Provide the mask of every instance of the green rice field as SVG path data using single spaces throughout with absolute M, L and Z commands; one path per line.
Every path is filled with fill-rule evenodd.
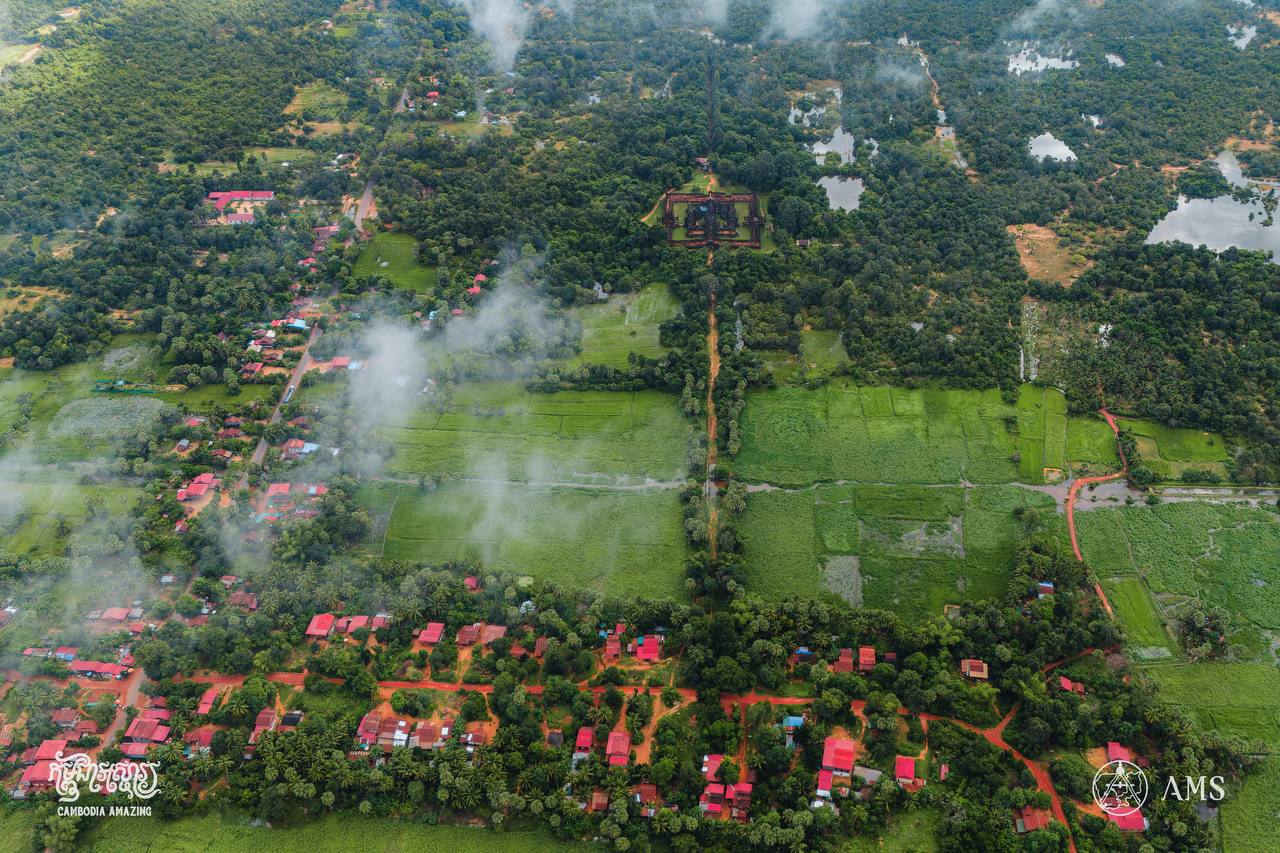
M 632 294 L 612 294 L 606 302 L 575 308 L 574 313 L 582 325 L 582 351 L 573 364 L 601 364 L 619 368 L 626 368 L 630 352 L 651 358 L 661 357 L 667 350 L 659 344 L 659 327 L 662 322 L 675 316 L 680 307 L 666 285 L 654 284 Z
M 384 232 L 376 235 L 363 249 L 353 268 L 354 276 L 379 275 L 388 278 L 395 286 L 419 292 L 428 292 L 434 289 L 437 283 L 437 270 L 433 267 L 419 263 L 416 253 L 416 241 L 411 235 L 394 232 Z
M 100 498 L 103 506 L 110 514 L 131 511 L 140 493 L 139 489 L 123 486 L 87 486 L 76 483 L 73 478 L 52 470 L 44 472 L 27 467 L 20 475 L 0 473 L 0 535 L 0 545 L 6 552 L 22 557 L 44 558 L 60 554 L 65 541 L 57 530 L 60 518 L 77 528 L 86 523 L 90 516 L 87 500 Z
M 373 514 L 387 518 L 380 551 L 386 558 L 435 562 L 469 558 L 482 560 L 486 566 L 571 587 L 595 589 L 617 595 L 683 597 L 682 569 L 685 552 L 682 509 L 675 489 L 621 490 L 551 487 L 502 482 L 449 481 L 426 493 L 411 485 L 379 484 L 365 487 L 361 495 Z
M 1083 555 L 1102 577 L 1141 579 L 1160 607 L 1175 607 L 1192 599 L 1223 607 L 1243 622 L 1242 636 L 1232 638 L 1246 649 L 1258 646 L 1257 631 L 1280 629 L 1280 515 L 1271 509 L 1197 502 L 1091 510 L 1077 514 L 1077 527 Z M 1131 584 L 1119 587 L 1122 600 L 1113 603 L 1127 628 L 1145 643 L 1157 634 Z
M 799 591 L 818 591 L 853 604 L 915 615 L 938 615 L 945 604 L 995 597 L 1003 593 L 1009 562 L 1026 531 L 1012 513 L 1016 507 L 1038 508 L 1043 522 L 1054 530 L 1061 526 L 1052 497 L 1014 486 L 922 486 L 826 485 L 795 491 L 759 491 L 750 495 L 740 530 L 744 543 L 749 589 L 768 598 L 781 598 Z
M 1262 740 L 1272 751 L 1280 751 L 1280 669 L 1271 664 L 1202 663 L 1152 666 L 1144 671 L 1159 687 L 1158 700 L 1183 710 L 1202 728 L 1231 736 Z M 1260 767 L 1254 769 L 1240 786 L 1232 786 L 1219 814 L 1223 850 L 1227 853 L 1239 853 L 1273 848 L 1277 816 L 1280 812 L 1280 757 L 1273 755 Z
M 1153 471 L 1161 481 L 1180 481 L 1181 473 L 1187 469 L 1210 470 L 1227 480 L 1228 473 L 1224 463 L 1229 459 L 1228 449 L 1222 436 L 1193 429 L 1171 427 L 1147 420 L 1120 419 L 1120 426 L 1131 431 L 1134 435 L 1141 463 Z
M 392 443 L 396 449 L 388 470 L 405 476 L 462 477 L 549 483 L 628 484 L 684 479 L 686 435 L 690 422 L 677 410 L 675 398 L 659 392 L 569 392 L 531 395 L 519 382 L 479 382 L 459 386 L 447 402 L 440 401 L 418 410 L 408 421 L 376 427 L 376 436 Z

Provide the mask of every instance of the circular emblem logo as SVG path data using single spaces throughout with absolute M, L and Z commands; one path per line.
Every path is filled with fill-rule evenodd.
M 1105 813 L 1118 817 L 1124 817 L 1139 811 L 1145 804 L 1149 794 L 1149 782 L 1144 770 L 1127 760 L 1114 760 L 1104 765 L 1096 772 L 1092 785 L 1092 791 L 1095 802 Z

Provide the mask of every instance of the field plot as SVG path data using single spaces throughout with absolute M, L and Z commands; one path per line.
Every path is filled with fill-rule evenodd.
M 1164 481 L 1178 481 L 1183 471 L 1188 469 L 1211 470 L 1226 479 L 1227 471 L 1224 464 L 1230 457 L 1222 435 L 1192 429 L 1176 428 L 1147 420 L 1120 419 L 1120 426 L 1133 432 L 1142 463 Z
M 510 482 L 447 482 L 432 491 L 420 492 L 416 486 L 400 486 L 393 498 L 382 551 L 387 558 L 437 562 L 468 558 L 483 560 L 488 567 L 580 588 L 589 588 L 617 595 L 682 596 L 684 545 L 682 509 L 675 489 L 609 490 L 573 487 L 559 488 Z M 385 496 L 367 492 L 366 498 L 372 506 L 388 504 Z M 368 492 L 397 487 L 382 483 Z
M 1073 418 L 1068 416 L 1065 396 L 1057 389 L 1024 384 L 1020 389 L 1016 409 L 1017 436 L 1016 441 L 1019 458 L 1019 481 L 1031 483 L 1055 482 L 1070 476 L 1119 467 L 1119 458 L 1114 435 L 1104 421 L 1096 417 Z
M 883 833 L 874 838 L 856 836 L 841 840 L 835 849 L 844 853 L 927 853 L 940 849 L 938 834 L 943 822 L 942 813 L 935 807 L 904 812 L 893 816 Z
M 1002 402 L 997 391 L 911 390 L 882 387 L 859 387 L 841 379 L 819 389 L 781 388 L 750 394 L 742 419 L 743 447 L 734 460 L 735 473 L 743 479 L 797 486 L 820 481 L 847 480 L 868 483 L 995 483 L 1015 481 L 1014 446 L 1003 419 L 1014 410 Z
M 356 847 L 375 853 L 407 853 L 418 850 L 447 850 L 459 853 L 517 853 L 532 849 L 555 851 L 605 849 L 598 845 L 562 841 L 542 831 L 513 829 L 497 832 L 475 827 L 425 824 L 358 817 L 352 814 L 332 815 L 292 828 L 273 828 L 250 825 L 248 818 L 235 818 L 215 814 L 172 821 L 121 818 L 95 821 L 80 841 L 84 849 L 114 850 L 123 853 L 154 853 L 161 850 L 182 853 L 208 851 L 266 849 L 292 853 L 299 850 L 308 853 L 344 853 Z M 29 837 L 23 850 L 30 847 Z
M 860 605 L 915 615 L 939 614 L 944 604 L 998 596 L 1003 590 L 1009 562 L 1025 532 L 1013 513 L 1017 507 L 1038 508 L 1043 521 L 1052 527 L 1059 525 L 1052 497 L 1014 486 L 921 486 L 829 485 L 794 491 L 761 491 L 751 494 L 741 528 L 745 548 L 749 590 L 771 599 L 814 590 Z
M 629 353 L 633 352 L 651 358 L 658 358 L 667 351 L 659 343 L 659 327 L 662 322 L 675 316 L 680 308 L 666 285 L 654 283 L 633 294 L 612 294 L 607 302 L 575 308 L 574 313 L 582 324 L 582 352 L 573 364 L 600 364 L 621 368 L 627 367 Z
M 437 272 L 435 268 L 419 263 L 416 253 L 416 241 L 411 235 L 392 232 L 384 232 L 377 235 L 367 244 L 354 265 L 353 272 L 356 276 L 379 275 L 384 276 L 397 286 L 418 292 L 428 292 L 435 288 L 437 281 Z
M 800 333 L 801 343 L 801 358 L 805 369 L 820 375 L 828 375 L 836 368 L 849 362 L 848 354 L 843 345 L 840 332 L 832 331 L 805 330 Z
M 1197 664 L 1152 666 L 1145 671 L 1159 686 L 1158 700 L 1187 712 L 1203 729 L 1215 730 L 1225 735 L 1262 740 L 1274 751 L 1280 751 L 1280 670 L 1270 664 L 1201 663 Z M 1274 845 L 1276 820 L 1280 810 L 1280 757 L 1273 755 L 1262 767 L 1255 770 L 1238 789 L 1232 791 L 1221 807 L 1220 816 L 1223 849 L 1229 853 L 1271 849 Z
M 298 88 L 293 99 L 284 109 L 286 115 L 299 115 L 308 119 L 334 118 L 348 103 L 347 95 L 326 82 L 317 80 Z
M 1246 622 L 1246 628 L 1231 639 L 1245 650 L 1259 647 L 1259 631 L 1280 629 L 1280 517 L 1271 509 L 1189 502 L 1163 504 L 1158 506 L 1092 510 L 1076 515 L 1082 551 L 1095 570 L 1104 577 L 1142 579 L 1162 608 L 1174 608 L 1190 599 L 1222 607 Z M 1120 589 L 1123 599 L 1114 603 L 1127 628 L 1138 637 L 1154 638 L 1150 617 L 1126 608 L 1126 602 L 1141 609 L 1141 598 L 1125 593 L 1126 587 L 1113 579 L 1107 584 Z
M 448 402 L 420 410 L 404 424 L 378 426 L 376 435 L 395 444 L 395 454 L 388 466 L 391 471 L 405 476 L 460 477 L 545 483 L 618 484 L 641 485 L 653 481 L 683 480 L 687 419 L 678 412 L 674 398 L 658 392 L 567 392 L 552 394 L 529 394 L 518 382 L 482 382 L 460 386 Z
M 20 475 L 0 470 L 0 531 L 0 547 L 12 554 L 23 557 L 48 557 L 61 553 L 68 531 L 86 524 L 91 517 L 90 504 L 97 503 L 106 511 L 119 513 L 131 511 L 140 492 L 136 489 L 123 486 L 88 486 L 76 484 L 66 477 L 55 478 L 57 472 L 50 472 L 47 478 L 37 470 L 25 469 Z

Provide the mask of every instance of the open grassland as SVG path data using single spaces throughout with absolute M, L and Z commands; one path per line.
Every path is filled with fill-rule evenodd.
M 105 514 L 131 511 L 140 493 L 138 489 L 125 486 L 97 485 L 80 485 L 56 471 L 43 472 L 29 467 L 20 473 L 8 472 L 0 468 L 0 546 L 6 552 L 22 557 L 43 558 L 60 554 L 66 542 L 66 532 L 88 525 L 91 516 L 90 503 L 99 505 Z
M 1146 671 L 1159 687 L 1158 700 L 1187 712 L 1202 728 L 1218 731 L 1225 735 L 1261 740 L 1274 752 L 1280 752 L 1280 669 L 1270 664 L 1201 663 L 1195 664 L 1150 666 Z M 1247 777 L 1243 785 L 1232 789 L 1220 812 L 1222 842 L 1225 853 L 1239 853 L 1274 848 L 1277 817 L 1280 813 L 1280 755 L 1274 755 Z
M 354 265 L 353 272 L 356 276 L 378 275 L 388 278 L 395 286 L 419 292 L 429 292 L 435 288 L 437 281 L 437 272 L 435 268 L 419 263 L 416 254 L 416 241 L 411 235 L 393 232 L 384 232 L 378 234 L 367 244 Z
M 675 490 L 605 490 L 573 487 L 561 488 L 501 482 L 451 481 L 425 492 L 412 485 L 380 484 L 364 488 L 363 496 L 373 515 L 389 513 L 381 551 L 387 558 L 436 562 L 467 558 L 483 560 L 486 566 L 578 588 L 588 588 L 623 596 L 635 595 L 677 597 L 682 595 L 682 567 L 685 553 L 682 508 Z
M 1104 590 L 1124 629 L 1130 654 L 1139 659 L 1148 660 L 1174 657 L 1177 653 L 1176 643 L 1169 634 L 1152 597 L 1138 577 L 1112 577 L 1101 579 Z
M 1082 552 L 1096 572 L 1105 577 L 1142 579 L 1160 606 L 1174 609 L 1191 599 L 1224 608 L 1243 621 L 1243 630 L 1231 639 L 1245 650 L 1259 647 L 1259 631 L 1280 629 L 1280 515 L 1271 509 L 1195 502 L 1162 504 L 1158 506 L 1092 510 L 1076 515 Z M 1154 637 L 1147 615 L 1126 613 L 1123 602 L 1113 602 L 1127 627 L 1141 637 Z M 1141 601 L 1134 595 L 1126 599 L 1133 605 Z
M 1104 421 L 1097 417 L 1072 418 L 1067 415 L 1067 405 L 1064 395 L 1057 389 L 1024 384 L 1020 389 L 1016 406 L 1016 441 L 1019 458 L 1019 480 L 1030 483 L 1040 483 L 1063 479 L 1069 474 L 1079 475 L 1099 470 L 1110 470 L 1119 466 L 1119 457 L 1114 435 Z
M 542 831 L 524 830 L 491 831 L 486 829 L 458 826 L 433 826 L 344 814 L 328 816 L 300 826 L 285 828 L 250 826 L 247 818 L 235 818 L 213 815 L 170 821 L 136 818 L 94 821 L 82 840 L 85 849 L 113 850 L 122 853 L 194 853 L 231 850 L 265 850 L 346 853 L 354 849 L 384 853 L 407 853 L 420 850 L 447 850 L 462 853 L 518 853 L 533 849 L 548 851 L 603 849 L 590 844 L 562 841 Z M 30 849 L 28 836 L 23 849 Z
M 582 352 L 573 364 L 600 364 L 621 368 L 627 367 L 629 353 L 634 352 L 645 357 L 658 358 L 667 351 L 659 343 L 659 327 L 662 322 L 675 316 L 680 307 L 666 285 L 654 283 L 633 294 L 613 294 L 606 302 L 575 308 L 574 313 L 582 325 Z
M 744 544 L 749 589 L 770 599 L 816 591 L 859 605 L 914 615 L 940 614 L 944 604 L 999 596 L 1004 589 L 1009 561 L 1027 529 L 1013 514 L 1018 507 L 1035 508 L 1040 522 L 1055 531 L 1061 526 L 1052 497 L 1014 486 L 917 486 L 829 485 L 794 491 L 762 491 L 751 494 L 740 529 Z
M 395 452 L 388 469 L 403 476 L 463 477 L 548 483 L 632 484 L 683 479 L 688 420 L 678 412 L 674 398 L 658 392 L 568 392 L 532 395 L 518 382 L 483 382 L 458 386 L 449 402 L 422 408 L 404 422 L 376 427 L 377 436 L 394 444 Z

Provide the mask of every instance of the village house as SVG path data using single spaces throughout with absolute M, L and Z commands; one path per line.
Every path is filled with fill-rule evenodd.
M 612 766 L 624 766 L 628 764 L 630 757 L 631 740 L 629 734 L 625 731 L 618 731 L 609 733 L 606 748 L 606 756 L 608 763 Z
M 1085 695 L 1085 686 L 1080 682 L 1073 681 L 1069 678 L 1065 676 L 1059 676 L 1057 680 L 1060 689 L 1066 692 L 1073 693 L 1081 696 Z
M 841 648 L 839 651 L 839 657 L 831 666 L 831 671 L 835 673 L 851 673 L 853 670 L 853 650 L 850 648 Z
M 643 783 L 632 787 L 632 800 L 638 804 L 641 817 L 652 818 L 657 812 L 659 808 L 663 807 L 664 803 L 655 785 L 647 783 Z
M 206 472 L 197 476 L 176 492 L 176 499 L 181 502 L 196 500 L 205 496 L 210 490 L 217 489 L 221 483 L 212 473 Z
M 722 814 L 724 802 L 725 786 L 717 782 L 707 784 L 699 800 L 699 809 L 708 815 L 718 817 Z
M 331 613 L 322 613 L 314 616 L 311 620 L 305 633 L 305 636 L 313 638 L 327 638 L 333 633 L 335 620 L 336 617 Z
M 924 779 L 916 777 L 916 759 L 906 756 L 897 756 L 895 760 L 895 780 L 899 786 L 908 791 L 916 791 L 924 785 Z
M 804 726 L 804 717 L 796 715 L 785 715 L 782 721 L 782 728 L 785 738 L 787 748 L 795 748 L 795 734 Z
M 1028 805 L 1021 808 L 1013 810 L 1014 831 L 1020 835 L 1047 828 L 1050 822 L 1050 814 L 1045 810 Z
M 825 738 L 821 765 L 821 769 L 831 771 L 834 776 L 848 780 L 852 772 L 856 750 L 856 744 L 850 739 L 833 736 Z
M 988 665 L 984 661 L 977 659 L 963 659 L 960 663 L 960 670 L 962 675 L 970 679 L 986 681 L 989 677 Z
M 218 703 L 222 689 L 215 685 L 208 688 L 202 695 L 198 703 L 196 711 L 197 715 L 205 715 L 211 713 Z
M 255 720 L 255 724 L 245 749 L 244 757 L 247 759 L 253 756 L 262 734 L 275 730 L 279 721 L 274 707 L 268 706 L 260 711 Z
M 80 722 L 80 713 L 77 708 L 64 707 L 54 710 L 50 715 L 52 723 L 59 728 L 66 729 L 74 728 Z
M 434 645 L 439 643 L 442 639 L 445 626 L 443 622 L 431 622 L 419 633 L 417 641 L 425 645 Z
M 871 672 L 874 668 L 876 664 L 877 653 L 875 647 L 863 645 L 859 647 L 859 656 L 858 671 L 863 674 Z

